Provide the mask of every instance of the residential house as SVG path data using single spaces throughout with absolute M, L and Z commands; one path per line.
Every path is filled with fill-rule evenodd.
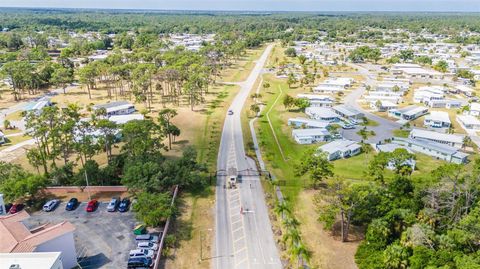
M 309 102 L 311 107 L 332 107 L 335 101 L 332 97 L 325 95 L 305 94 L 298 94 L 297 97 L 299 98 L 303 98 L 308 99 Z
M 474 90 L 472 88 L 465 85 L 456 85 L 455 88 L 459 93 L 461 93 L 467 97 L 471 97 L 474 96 Z
M 135 120 L 143 120 L 144 118 L 145 117 L 141 114 L 129 114 L 127 115 L 114 115 L 109 117 L 109 121 L 114 122 L 117 124 L 124 124 L 130 121 Z
M 345 139 L 336 140 L 326 144 L 319 147 L 317 151 L 321 154 L 321 153 L 325 153 L 328 160 L 331 161 L 342 158 L 347 158 L 359 154 L 361 151 L 361 145 L 357 142 Z
M 449 128 L 451 125 L 451 123 L 448 112 L 438 111 L 431 111 L 430 114 L 426 115 L 424 121 L 424 125 L 433 128 Z
M 415 90 L 414 93 L 413 98 L 414 102 L 419 103 L 423 103 L 428 106 L 430 102 L 436 100 L 444 100 L 445 98 L 445 94 L 446 90 L 444 87 L 436 86 L 424 86 L 426 87 L 421 87 Z
M 310 144 L 320 142 L 329 141 L 331 138 L 331 134 L 326 129 L 322 128 L 312 128 L 310 129 L 296 129 L 292 130 L 292 136 L 297 143 L 300 144 Z
M 397 104 L 389 101 L 378 100 L 376 101 L 371 101 L 370 104 L 370 108 L 377 111 L 382 112 L 388 111 L 394 109 L 395 109 L 399 106 Z
M 339 121 L 339 117 L 331 108 L 317 107 L 307 107 L 305 111 L 306 115 L 313 119 L 318 120 L 330 122 L 335 122 Z
M 409 138 L 413 139 L 417 139 L 431 141 L 438 143 L 443 144 L 457 148 L 462 148 L 465 135 L 449 134 L 441 133 L 433 131 L 430 131 L 418 129 L 414 129 L 409 133 Z
M 463 125 L 466 129 L 480 130 L 480 120 L 477 118 L 473 116 L 469 115 L 457 115 L 457 122 L 458 122 Z
M 422 153 L 441 160 L 446 160 L 444 161 L 460 164 L 468 162 L 468 154 L 464 153 L 460 151 L 456 148 L 448 145 L 442 144 L 427 140 L 419 139 L 411 139 L 395 137 L 392 139 L 392 143 L 398 144 L 403 146 L 415 152 Z
M 352 85 L 354 81 L 352 78 L 330 78 L 320 83 L 315 87 L 311 90 L 316 93 L 337 93 L 343 91 Z
M 330 122 L 326 121 L 321 121 L 304 118 L 290 118 L 288 121 L 288 125 L 293 126 L 297 128 L 321 128 L 326 129 L 330 124 Z
M 23 222 L 31 216 L 24 210 L 12 215 L 0 216 L 0 233 L 1 237 L 0 244 L 0 253 L 14 253 L 37 252 L 61 252 L 62 262 L 64 268 L 73 268 L 77 266 L 77 257 L 73 233 L 75 229 L 74 225 L 69 222 L 65 221 L 55 224 L 46 224 L 32 229 L 28 229 Z
M 11 269 L 64 269 L 62 262 L 62 257 L 61 252 L 44 252 L 40 253 L 36 252 L 27 252 L 25 253 L 0 253 L 0 268 Z
M 468 111 L 467 114 L 473 116 L 480 116 L 480 103 L 471 103 Z
M 334 113 L 336 113 L 342 117 L 349 120 L 359 120 L 365 117 L 364 113 L 353 107 L 348 105 L 338 105 L 331 108 L 336 112 Z
M 99 105 L 95 105 L 92 107 L 94 111 L 96 111 L 100 109 L 105 109 L 106 111 L 107 117 L 109 117 L 115 115 L 124 115 L 131 114 L 135 112 L 135 106 L 126 101 L 114 101 L 116 102 L 112 102 L 104 104 Z
M 402 75 L 408 78 L 417 79 L 443 79 L 444 75 L 438 71 L 425 69 L 419 65 L 415 64 L 395 64 L 391 69 L 392 74 L 395 75 Z
M 389 152 L 389 153 L 393 152 L 398 149 L 404 149 L 408 152 L 412 154 L 414 153 L 408 148 L 404 146 L 397 144 L 392 143 L 389 143 L 385 144 L 376 144 L 374 149 L 378 152 Z M 416 162 L 412 157 L 411 159 L 405 160 L 405 162 L 401 165 L 404 166 L 409 166 L 412 168 L 412 172 L 415 168 L 416 166 Z M 395 164 L 392 160 L 387 163 L 387 169 L 392 170 L 396 169 Z
M 428 108 L 424 107 L 416 106 L 408 106 L 403 108 L 397 109 L 392 109 L 388 111 L 389 116 L 392 117 L 396 118 L 401 120 L 408 121 L 414 120 L 428 113 Z

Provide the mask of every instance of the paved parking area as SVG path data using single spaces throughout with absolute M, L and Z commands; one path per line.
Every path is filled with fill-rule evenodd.
M 75 242 L 79 264 L 83 269 L 100 268 L 126 268 L 129 251 L 136 248 L 133 232 L 132 231 L 136 222 L 133 213 L 130 211 L 124 213 L 116 212 L 106 212 L 107 202 L 101 203 L 95 212 L 88 213 L 85 211 L 86 203 L 82 203 L 73 211 L 65 211 L 65 202 L 62 202 L 53 212 L 36 212 L 32 214 L 30 218 L 25 221 L 25 225 L 34 227 L 48 222 L 53 223 L 58 223 L 65 220 L 70 222 L 76 226 L 75 237 Z

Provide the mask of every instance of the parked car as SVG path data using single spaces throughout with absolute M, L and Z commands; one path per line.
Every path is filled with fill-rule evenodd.
M 71 198 L 66 205 L 65 210 L 70 211 L 75 210 L 77 207 L 79 203 L 77 198 Z
M 5 207 L 5 213 L 8 213 L 11 208 L 13 205 L 12 203 L 8 203 L 4 205 Z
M 118 205 L 120 201 L 121 200 L 117 197 L 113 197 L 109 203 L 107 207 L 107 211 L 109 212 L 113 212 L 117 210 Z
M 127 264 L 127 268 L 143 268 L 147 267 L 147 268 L 151 266 L 153 262 L 151 258 L 143 256 L 144 257 L 137 257 L 129 258 Z
M 128 211 L 130 204 L 130 199 L 128 198 L 123 198 L 120 203 L 118 208 L 119 212 L 124 212 Z
M 158 235 L 148 234 L 140 234 L 142 235 L 137 235 L 135 239 L 137 242 L 144 241 L 155 243 L 158 243 L 159 241 L 159 237 Z
M 13 204 L 10 209 L 9 212 L 10 214 L 14 214 L 20 212 L 25 206 L 26 205 L 19 203 L 21 204 Z
M 140 242 L 137 244 L 137 248 L 140 249 L 150 249 L 155 251 L 158 250 L 158 244 L 156 243 L 154 243 L 146 241 L 144 242 Z
M 43 207 L 43 211 L 48 212 L 52 211 L 53 210 L 59 205 L 60 201 L 58 199 L 54 199 L 52 200 L 51 200 L 45 203 Z
M 91 212 L 95 211 L 98 206 L 98 201 L 94 199 L 90 201 L 89 201 L 87 205 L 86 210 L 87 212 Z
M 135 249 L 130 251 L 129 256 L 130 258 L 137 257 L 148 257 L 152 259 L 154 258 L 155 253 L 153 250 L 149 249 Z

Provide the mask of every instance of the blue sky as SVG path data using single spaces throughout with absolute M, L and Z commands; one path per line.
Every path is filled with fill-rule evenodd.
M 74 8 L 103 8 L 126 9 L 152 9 L 175 10 L 248 10 L 271 11 L 459 11 L 480 12 L 480 0 L 0 0 L 0 6 L 7 7 L 51 7 Z

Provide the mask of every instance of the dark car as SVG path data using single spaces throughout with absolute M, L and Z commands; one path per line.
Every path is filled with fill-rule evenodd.
M 94 199 L 94 200 L 89 201 L 87 205 L 86 210 L 87 212 L 91 212 L 95 211 L 98 206 L 98 201 Z
M 147 267 L 147 268 L 151 266 L 153 261 L 152 260 L 150 257 L 142 256 L 144 257 L 133 257 L 128 259 L 127 268 L 143 268 Z
M 119 205 L 118 210 L 120 212 L 124 212 L 128 211 L 130 203 L 130 202 L 129 198 L 123 198 Z
M 4 205 L 5 207 L 5 213 L 8 213 L 11 208 L 13 205 L 12 203 L 8 203 Z
M 9 212 L 10 214 L 14 214 L 19 212 L 26 206 L 23 204 L 15 204 L 10 208 Z
M 65 210 L 70 211 L 75 210 L 77 207 L 79 203 L 77 198 L 71 198 L 66 205 Z

